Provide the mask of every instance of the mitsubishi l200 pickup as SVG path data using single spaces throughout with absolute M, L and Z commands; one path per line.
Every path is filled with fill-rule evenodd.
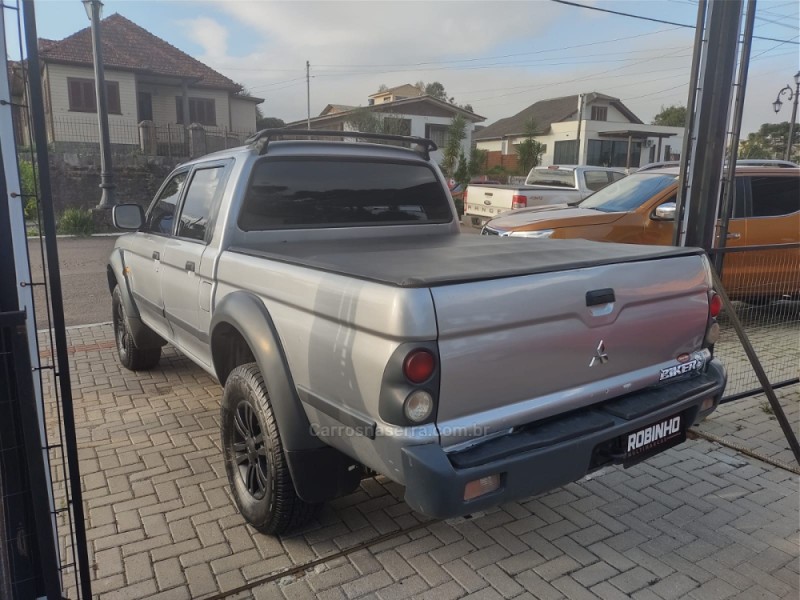
M 146 213 L 135 203 L 114 207 L 115 226 L 132 232 L 120 237 L 107 265 L 117 349 L 121 364 L 133 371 L 154 368 L 168 342 L 217 379 L 224 388 L 221 404 L 221 437 L 226 471 L 239 512 L 259 531 L 277 535 L 310 520 L 319 504 L 355 489 L 367 469 L 405 486 L 405 500 L 413 509 L 434 517 L 452 517 L 556 488 L 609 464 L 630 465 L 683 441 L 688 427 L 715 409 L 725 386 L 725 371 L 713 355 L 720 303 L 712 288 L 709 261 L 700 249 L 554 240 L 527 240 L 463 234 L 442 173 L 429 155 L 437 147 L 427 139 L 348 132 L 265 130 L 255 135 L 246 146 L 209 155 L 179 166 L 165 181 Z M 304 135 L 359 138 L 356 142 L 285 139 Z

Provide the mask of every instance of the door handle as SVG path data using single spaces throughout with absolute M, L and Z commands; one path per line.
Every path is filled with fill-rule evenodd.
M 726 235 L 726 239 L 739 239 L 741 238 L 741 234 L 739 233 L 729 233 Z
M 160 253 L 157 251 L 153 251 L 152 254 L 152 258 L 155 260 L 160 260 Z
M 185 264 L 185 270 L 188 272 L 195 272 L 195 263 L 192 261 L 187 261 Z

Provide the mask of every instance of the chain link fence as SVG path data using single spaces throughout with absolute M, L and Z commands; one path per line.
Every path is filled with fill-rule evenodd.
M 722 281 L 740 319 L 773 387 L 777 388 L 798 383 L 800 372 L 800 243 L 765 246 L 733 247 L 715 250 L 710 253 L 721 260 Z M 724 401 L 732 401 L 761 392 L 762 388 L 725 313 L 720 317 L 721 335 L 714 352 L 725 362 L 729 377 Z

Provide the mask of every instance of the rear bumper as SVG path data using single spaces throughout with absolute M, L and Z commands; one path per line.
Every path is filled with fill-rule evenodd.
M 621 464 L 623 460 L 617 447 L 622 436 L 680 413 L 687 428 L 717 408 L 728 377 L 719 361 L 713 360 L 705 373 L 689 379 L 651 388 L 572 413 L 537 427 L 494 439 L 464 451 L 448 454 L 437 444 L 410 446 L 402 450 L 406 487 L 405 500 L 413 509 L 435 518 L 446 518 L 465 514 L 553 489 L 579 479 L 588 473 L 608 464 Z M 501 484 L 498 490 L 470 501 L 463 501 L 464 490 L 467 482 L 500 473 Z M 712 406 L 701 413 L 701 405 L 709 398 L 713 400 Z

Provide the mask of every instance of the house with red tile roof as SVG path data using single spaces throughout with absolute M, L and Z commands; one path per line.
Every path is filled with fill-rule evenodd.
M 119 14 L 114 14 L 101 21 L 101 38 L 109 114 L 109 124 L 112 145 L 140 146 L 140 122 L 152 122 L 161 155 L 170 150 L 169 145 L 186 140 L 184 126 L 197 123 L 211 136 L 240 137 L 256 131 L 256 106 L 264 100 L 250 95 L 242 86 Z M 88 27 L 58 41 L 39 39 L 49 142 L 96 142 L 98 137 L 91 31 Z

